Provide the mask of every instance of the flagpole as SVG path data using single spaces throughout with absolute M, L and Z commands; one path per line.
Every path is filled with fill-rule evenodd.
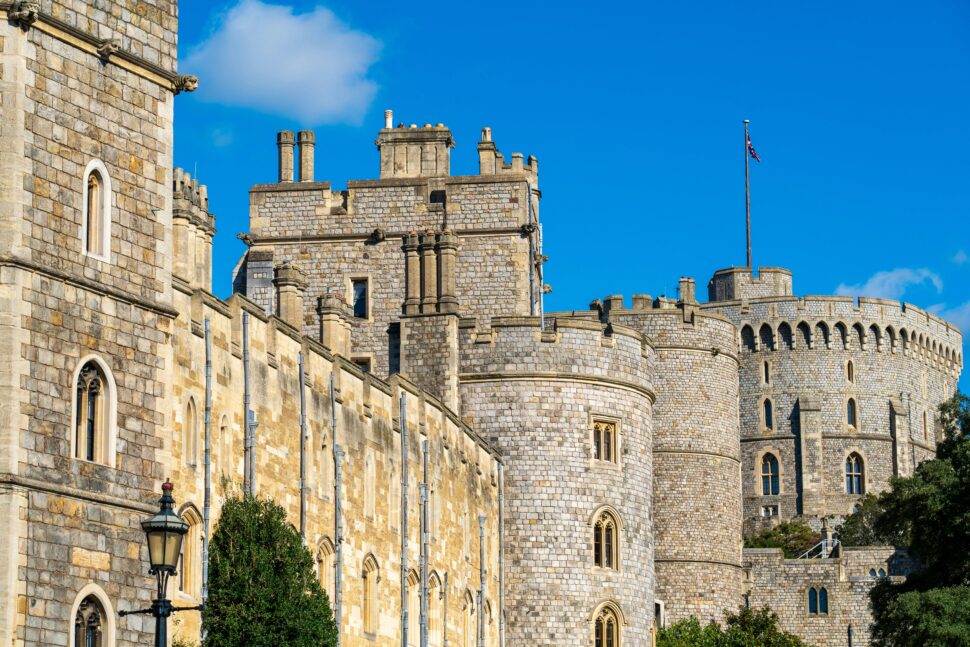
M 751 230 L 750 203 L 749 159 L 748 143 L 749 139 L 748 128 L 749 120 L 743 120 L 744 126 L 744 149 L 745 171 L 745 196 L 746 218 L 746 255 L 747 267 L 752 267 Z

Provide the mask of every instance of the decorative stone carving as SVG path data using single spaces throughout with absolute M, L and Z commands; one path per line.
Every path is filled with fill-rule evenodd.
M 175 80 L 174 87 L 174 93 L 178 94 L 183 91 L 188 92 L 192 92 L 197 89 L 199 81 L 197 77 L 193 75 L 178 75 Z
M 40 10 L 40 6 L 38 2 L 26 1 L 22 1 L 14 4 L 8 12 L 8 19 L 13 22 L 19 24 L 22 28 L 27 29 L 38 20 Z
M 99 57 L 106 61 L 112 54 L 117 53 L 121 47 L 121 42 L 117 39 L 105 39 L 98 45 L 97 50 Z

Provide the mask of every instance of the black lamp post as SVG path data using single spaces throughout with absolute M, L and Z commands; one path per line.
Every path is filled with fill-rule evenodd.
M 173 509 L 175 501 L 172 495 L 173 485 L 167 479 L 162 488 L 159 513 L 140 523 L 147 537 L 150 566 L 149 573 L 156 576 L 157 594 L 150 608 L 136 611 L 120 611 L 119 616 L 134 614 L 152 614 L 156 620 L 155 647 L 167 647 L 167 619 L 175 611 L 201 608 L 197 607 L 175 608 L 166 597 L 167 586 L 170 576 L 175 574 L 179 561 L 183 537 L 190 527 Z

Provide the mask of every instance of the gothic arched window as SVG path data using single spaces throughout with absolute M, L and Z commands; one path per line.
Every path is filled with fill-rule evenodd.
M 763 456 L 761 473 L 762 483 L 762 495 L 778 495 L 780 490 L 779 475 L 779 463 L 777 458 L 773 453 L 768 453 Z
M 105 628 L 105 623 L 107 619 L 105 612 L 101 604 L 95 596 L 89 595 L 80 604 L 74 620 L 75 647 L 102 647 Z
M 110 399 L 109 384 L 104 372 L 99 364 L 93 360 L 88 362 L 81 368 L 76 385 L 76 420 L 74 457 L 93 462 L 107 462 L 108 445 L 108 418 L 110 414 Z
M 615 516 L 610 511 L 604 511 L 596 517 L 593 530 L 594 560 L 594 565 L 605 568 L 618 569 L 618 561 L 619 525 Z
M 595 421 L 593 427 L 593 454 L 595 459 L 615 463 L 617 460 L 618 442 L 616 423 L 604 421 Z
M 763 422 L 765 430 L 770 431 L 774 429 L 773 422 L 773 405 L 770 399 L 765 399 L 763 403 Z
M 364 626 L 365 633 L 375 634 L 377 630 L 379 569 L 376 560 L 372 555 L 368 555 L 365 559 L 363 564 L 364 596 L 363 612 Z
M 197 510 L 191 505 L 184 509 L 181 515 L 183 519 L 189 526 L 181 546 L 181 563 L 178 570 L 178 578 L 179 590 L 187 595 L 195 597 L 201 596 L 202 519 Z
M 85 170 L 82 189 L 83 193 L 82 208 L 82 239 L 85 253 L 107 260 L 110 250 L 110 227 L 111 183 L 105 165 L 98 160 L 92 160 Z
M 852 495 L 859 495 L 864 494 L 865 485 L 864 480 L 864 465 L 862 457 L 857 453 L 853 452 L 847 456 L 845 464 L 846 493 Z
M 595 617 L 594 636 L 594 647 L 619 647 L 620 643 L 620 637 L 619 620 L 615 611 L 611 607 L 606 607 Z
M 333 606 L 335 586 L 335 552 L 333 544 L 328 538 L 324 538 L 319 545 L 317 553 L 317 562 L 318 578 L 321 586 L 327 594 L 329 602 Z
M 185 418 L 183 426 L 184 432 L 184 442 L 185 462 L 187 466 L 195 467 L 198 463 L 199 431 L 197 408 L 195 404 L 194 398 L 190 397 L 186 406 Z

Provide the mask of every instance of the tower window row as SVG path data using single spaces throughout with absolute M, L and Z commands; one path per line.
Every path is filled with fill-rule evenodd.
M 771 398 L 766 398 L 762 401 L 761 410 L 761 419 L 762 427 L 764 432 L 771 432 L 775 431 L 775 415 L 773 402 Z M 847 427 L 851 430 L 857 430 L 859 427 L 859 416 L 858 405 L 856 399 L 851 397 L 846 400 L 844 421 Z
M 769 451 L 762 456 L 760 467 L 760 490 L 762 496 L 775 496 L 780 494 L 780 464 L 777 456 Z M 865 469 L 863 457 L 857 452 L 852 452 L 847 455 L 844 468 L 845 482 L 845 493 L 851 495 L 861 495 L 865 493 Z

